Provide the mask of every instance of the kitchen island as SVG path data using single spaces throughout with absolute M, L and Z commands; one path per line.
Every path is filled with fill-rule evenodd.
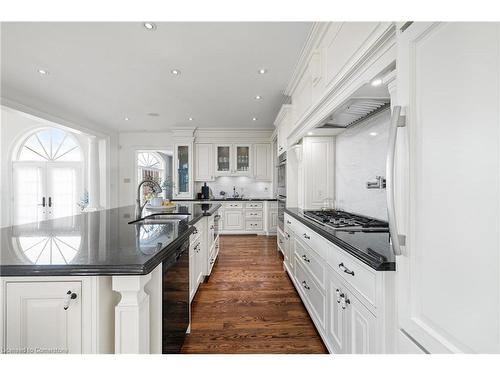
M 176 220 L 155 220 L 135 221 L 135 207 L 131 206 L 85 213 L 79 215 L 0 229 L 0 251 L 1 351 L 7 353 L 25 352 L 114 353 L 162 353 L 162 328 L 170 317 L 163 317 L 166 284 L 168 269 L 178 261 L 182 253 L 188 253 L 189 243 L 202 223 L 216 214 L 220 204 L 178 203 L 171 214 L 178 214 Z M 189 285 L 189 275 L 184 271 L 182 284 Z M 148 217 L 153 213 L 145 211 L 142 217 Z M 186 269 L 192 265 L 186 262 Z M 207 241 L 206 237 L 197 242 Z

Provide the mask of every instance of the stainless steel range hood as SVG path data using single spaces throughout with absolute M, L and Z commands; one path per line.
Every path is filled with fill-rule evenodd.
M 367 119 L 368 118 L 390 107 L 390 99 L 385 97 L 381 98 L 365 97 L 352 97 L 331 114 L 317 129 L 324 129 L 347 128 Z

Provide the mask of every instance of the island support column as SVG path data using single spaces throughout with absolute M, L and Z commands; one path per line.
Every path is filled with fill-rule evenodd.
M 115 354 L 146 354 L 150 353 L 150 304 L 149 295 L 145 292 L 144 288 L 151 278 L 151 274 L 137 276 L 112 276 L 112 289 L 121 294 L 121 300 L 115 308 Z

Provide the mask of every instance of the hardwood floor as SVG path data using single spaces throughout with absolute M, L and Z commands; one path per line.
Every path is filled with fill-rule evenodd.
M 278 254 L 275 237 L 241 235 L 243 236 L 220 236 L 221 247 L 218 260 L 207 283 L 201 285 L 192 304 L 191 332 L 186 339 L 181 352 L 186 353 L 328 353 L 309 316 L 290 280 L 283 269 L 281 256 Z

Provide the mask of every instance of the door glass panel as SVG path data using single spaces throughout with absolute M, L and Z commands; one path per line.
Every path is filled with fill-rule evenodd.
M 244 172 L 249 170 L 249 159 L 250 161 L 249 154 L 250 150 L 248 146 L 237 146 L 236 149 L 236 168 L 238 172 Z
M 22 224 L 36 222 L 44 218 L 42 203 L 43 192 L 42 189 L 42 173 L 43 169 L 39 166 L 19 165 L 14 166 L 14 224 Z
M 50 206 L 48 210 L 52 212 L 52 218 L 71 216 L 76 214 L 78 197 L 77 196 L 76 168 L 72 167 L 53 167 L 48 169 L 49 177 L 49 181 L 51 189 L 47 204 Z
M 229 172 L 230 170 L 230 147 L 228 146 L 218 146 L 217 149 L 217 171 L 222 172 Z
M 178 146 L 177 150 L 178 156 L 178 185 L 179 183 L 178 193 L 189 193 L 189 161 L 188 146 Z

